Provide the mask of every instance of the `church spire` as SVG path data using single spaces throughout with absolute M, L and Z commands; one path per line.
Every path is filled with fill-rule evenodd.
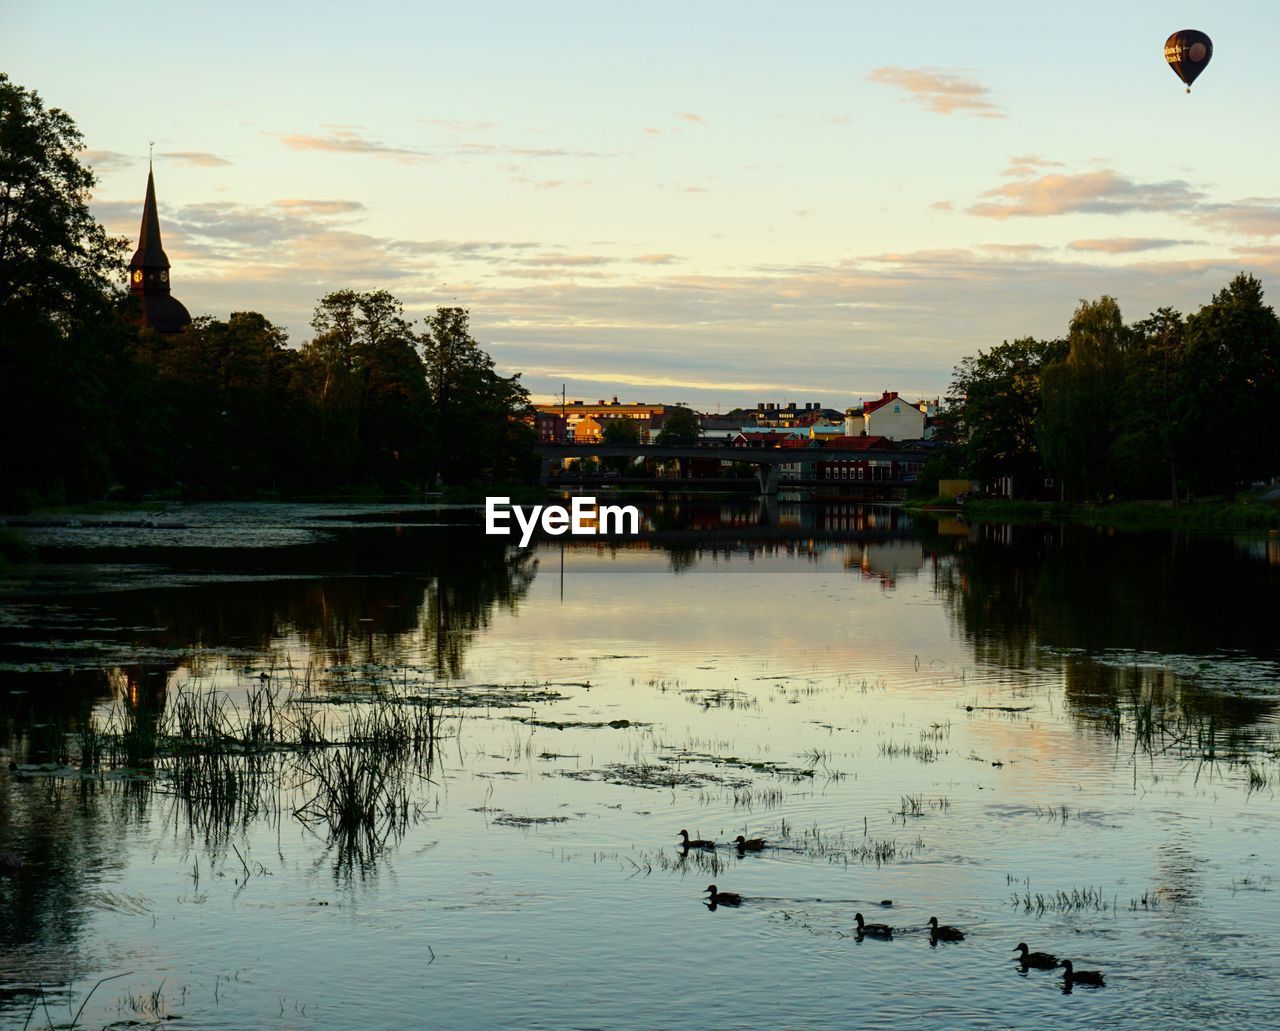
M 153 170 L 149 161 L 147 186 L 138 245 L 129 265 L 130 292 L 142 302 L 143 324 L 162 332 L 176 332 L 190 323 L 191 319 L 185 307 L 171 295 L 170 280 L 170 262 L 162 246 L 155 191 Z
M 156 202 L 153 172 L 149 165 L 147 187 L 138 246 L 130 263 L 131 269 L 141 269 L 144 274 L 142 280 L 132 277 L 134 291 L 154 285 L 161 286 L 166 293 L 169 288 L 167 275 L 153 278 L 146 273 L 168 272 L 171 266 L 162 246 Z

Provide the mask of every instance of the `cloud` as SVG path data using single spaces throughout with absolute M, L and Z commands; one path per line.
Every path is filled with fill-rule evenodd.
M 230 166 L 231 162 L 210 152 L 198 151 L 186 151 L 170 152 L 166 151 L 156 156 L 166 159 L 204 167 Z
M 1051 167 L 1064 167 L 1063 162 L 1050 160 L 1034 154 L 1012 156 L 1004 174 L 1009 177 L 1023 177 L 1028 176 L 1040 169 Z
M 367 210 L 363 203 L 353 200 L 325 200 L 298 198 L 284 198 L 271 202 L 276 207 L 282 208 L 287 211 L 300 212 L 320 216 L 354 215 Z
M 421 118 L 417 121 L 456 133 L 476 131 L 485 131 L 499 127 L 497 123 L 484 121 L 473 121 L 427 118 Z
M 619 156 L 614 153 L 553 147 L 540 147 L 472 142 L 451 143 L 447 145 L 415 148 L 389 144 L 367 138 L 356 128 L 335 126 L 326 134 L 274 134 L 288 149 L 368 156 L 405 163 L 432 161 L 447 157 L 481 157 L 485 156 L 535 158 L 602 158 Z
M 675 263 L 680 260 L 677 255 L 666 253 L 655 253 L 651 254 L 642 254 L 631 260 L 635 263 L 645 265 L 666 265 Z
M 675 115 L 676 119 L 698 124 L 705 124 L 705 119 L 701 116 L 695 113 L 689 112 L 680 112 Z
M 287 148 L 297 150 L 373 156 L 378 158 L 403 162 L 416 162 L 432 160 L 432 156 L 421 151 L 391 145 L 368 139 L 353 128 L 334 128 L 328 135 L 301 134 L 283 134 L 278 137 Z
M 1198 242 L 1193 240 L 1154 238 L 1116 237 L 1110 238 L 1073 240 L 1067 245 L 1071 250 L 1112 254 L 1126 254 L 1168 248 Z
M 81 159 L 96 171 L 102 173 L 111 173 L 139 164 L 143 159 L 139 156 L 132 155 L 110 150 L 92 149 L 86 149 L 81 152 Z
M 1244 236 L 1269 237 L 1280 235 L 1280 200 L 1273 198 L 1246 198 L 1236 202 L 1227 204 L 1210 204 L 1202 206 L 1199 218 L 1202 224 L 1217 230 L 1233 232 Z
M 920 68 L 906 68 L 898 66 L 884 66 L 872 70 L 866 78 L 870 81 L 892 86 L 905 92 L 908 99 L 916 102 L 933 112 L 949 115 L 954 113 L 971 114 L 987 118 L 1005 118 L 1005 114 L 988 99 L 989 89 L 958 69 Z
M 1047 252 L 1051 249 L 1044 245 L 1032 243 L 1010 244 L 1000 243 L 979 244 L 979 249 L 985 252 L 1018 257 L 1028 257 L 1033 255 Z
M 1093 172 L 1024 175 L 982 194 L 992 200 L 978 202 L 967 209 L 968 213 L 981 217 L 1003 220 L 1013 217 L 1043 217 L 1074 213 L 1115 215 L 1138 211 L 1176 211 L 1194 209 L 1205 196 L 1183 180 L 1140 183 L 1109 168 Z

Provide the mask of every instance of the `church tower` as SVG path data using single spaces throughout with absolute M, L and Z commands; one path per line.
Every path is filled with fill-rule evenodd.
M 177 333 L 191 323 L 191 317 L 183 304 L 171 295 L 170 280 L 170 263 L 163 249 L 157 212 L 153 174 L 149 166 L 146 196 L 140 231 L 139 244 L 129 264 L 130 292 L 141 302 L 142 324 L 160 333 Z

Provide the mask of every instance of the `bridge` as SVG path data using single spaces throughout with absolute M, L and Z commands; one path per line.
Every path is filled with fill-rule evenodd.
M 741 447 L 720 443 L 702 442 L 683 445 L 578 443 L 541 443 L 534 448 L 541 461 L 541 483 L 550 484 L 553 464 L 571 458 L 592 457 L 601 458 L 706 459 L 755 465 L 760 494 L 768 496 L 778 493 L 780 466 L 823 460 L 858 459 L 880 462 L 926 462 L 931 455 L 928 449 L 864 449 L 820 446 L 806 447 Z M 799 480 L 794 485 L 807 485 L 858 482 Z

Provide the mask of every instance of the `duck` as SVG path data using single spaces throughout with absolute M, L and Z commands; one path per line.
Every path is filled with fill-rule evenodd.
M 1045 952 L 1030 952 L 1026 943 L 1019 943 L 1014 951 L 1020 952 L 1018 960 L 1023 967 L 1034 967 L 1040 969 L 1056 969 L 1059 965 L 1058 957 Z
M 706 849 L 714 849 L 716 845 L 715 841 L 703 839 L 690 839 L 687 830 L 682 829 L 678 834 L 682 838 L 681 847 L 687 849 L 691 848 Z
M 855 916 L 857 927 L 857 933 L 858 937 L 867 936 L 886 938 L 892 937 L 893 929 L 887 925 L 878 923 L 866 924 L 862 913 L 858 912 Z
M 931 916 L 928 922 L 932 938 L 937 941 L 956 942 L 964 940 L 965 936 L 964 932 L 954 926 L 944 925 L 939 925 L 936 916 Z
M 738 835 L 734 842 L 739 851 L 757 851 L 762 850 L 768 846 L 766 840 L 762 838 L 747 839 L 742 835 Z
M 729 892 L 719 891 L 716 885 L 712 884 L 706 890 L 709 894 L 709 902 L 713 905 L 736 906 L 740 905 L 742 898 L 740 894 L 733 892 Z
M 1105 986 L 1103 974 L 1097 971 L 1074 971 L 1072 960 L 1062 960 L 1061 965 L 1064 970 L 1064 984 L 1069 986 L 1077 984 L 1086 986 L 1099 987 Z

